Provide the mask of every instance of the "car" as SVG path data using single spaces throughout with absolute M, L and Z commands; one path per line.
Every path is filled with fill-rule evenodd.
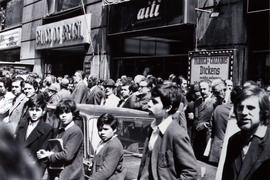
M 147 136 L 146 134 L 147 132 L 146 130 L 154 119 L 153 117 L 150 117 L 148 112 L 137 110 L 125 108 L 114 108 L 96 105 L 84 104 L 77 104 L 77 108 L 79 112 L 80 118 L 76 118 L 75 121 L 82 129 L 84 136 L 84 162 L 86 178 L 89 178 L 92 163 L 92 159 L 95 151 L 100 140 L 98 135 L 96 123 L 99 116 L 104 113 L 108 113 L 114 115 L 119 121 L 118 133 L 118 137 L 122 143 L 124 148 L 124 163 L 127 168 L 127 174 L 125 180 L 131 180 L 136 179 L 138 172 L 143 150 L 144 142 Z M 55 106 L 48 106 L 49 123 L 56 128 L 59 121 L 55 121 L 56 119 L 54 114 Z

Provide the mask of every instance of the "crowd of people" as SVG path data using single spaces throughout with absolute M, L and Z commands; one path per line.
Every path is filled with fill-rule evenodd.
M 130 108 L 149 112 L 155 119 L 151 124 L 145 145 L 141 163 L 139 170 L 138 179 L 144 180 L 151 179 L 198 179 L 200 173 L 197 160 L 203 161 L 215 166 L 219 163 L 228 120 L 235 119 L 240 130 L 229 140 L 227 154 L 224 166 L 223 179 L 265 179 L 262 177 L 269 177 L 270 157 L 270 139 L 269 134 L 270 106 L 269 102 L 270 96 L 270 85 L 263 86 L 262 82 L 247 81 L 241 86 L 234 86 L 231 80 L 216 79 L 211 82 L 204 80 L 189 86 L 185 77 L 172 74 L 166 79 L 149 75 L 138 75 L 133 78 L 124 75 L 115 81 L 111 79 L 102 80 L 92 75 L 85 75 L 83 71 L 77 70 L 72 77 L 68 75 L 56 77 L 52 75 L 48 75 L 43 79 L 34 73 L 15 75 L 7 72 L 0 77 L 0 115 L 1 127 L 6 127 L 19 145 L 27 149 L 29 168 L 33 166 L 39 169 L 38 174 L 45 179 L 53 179 L 57 178 L 65 180 L 71 179 L 76 180 L 84 179 L 83 158 L 83 135 L 80 122 L 80 116 L 75 104 L 89 104 L 110 107 Z M 123 147 L 117 136 L 118 120 L 113 116 L 106 113 L 99 117 L 97 125 L 98 131 L 101 141 L 96 150 L 93 162 L 91 179 L 95 180 L 104 179 L 124 179 L 126 170 L 123 164 Z M 52 114 L 46 111 L 47 105 L 55 105 L 57 110 Z M 32 177 L 36 177 L 38 173 L 32 173 Z M 4 130 L 1 136 L 7 136 Z M 4 170 L 0 169 L 0 174 Z

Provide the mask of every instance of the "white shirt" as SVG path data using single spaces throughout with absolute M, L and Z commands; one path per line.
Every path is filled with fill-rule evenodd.
M 64 128 L 66 132 L 66 130 L 67 130 L 74 125 L 74 121 L 72 121 Z
M 37 125 L 39 121 L 40 120 L 33 122 L 29 121 L 29 122 L 26 133 L 25 139 L 27 139 L 31 133 L 35 128 Z
M 150 138 L 148 145 L 148 147 L 150 151 L 153 150 L 155 143 L 158 137 L 160 131 L 163 135 L 164 134 L 168 127 L 171 123 L 173 120 L 172 121 L 172 117 L 171 115 L 166 118 L 167 119 L 162 120 L 162 121 L 157 127 L 156 125 L 156 121 L 154 120 L 151 125 L 151 127 L 153 130 L 153 131 Z

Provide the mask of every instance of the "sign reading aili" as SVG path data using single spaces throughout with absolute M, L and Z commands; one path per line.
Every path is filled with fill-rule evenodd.
M 36 49 L 45 49 L 75 45 L 87 43 L 90 43 L 90 36 L 91 14 L 87 14 L 85 15 L 79 16 L 61 21 L 44 25 L 40 26 L 37 27 L 36 32 Z

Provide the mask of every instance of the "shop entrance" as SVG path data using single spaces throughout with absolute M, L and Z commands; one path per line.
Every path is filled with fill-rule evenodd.
M 194 50 L 194 26 L 184 26 L 178 25 L 180 26 L 157 28 L 159 29 L 144 30 L 130 33 L 126 33 L 114 35 L 109 35 L 110 44 L 111 50 L 111 58 L 112 56 L 111 65 L 111 70 L 113 78 L 119 78 L 121 75 L 125 75 L 133 77 L 138 74 L 142 74 L 145 68 L 150 68 L 150 73 L 156 77 L 167 79 L 169 75 L 173 73 L 177 75 L 182 75 L 187 78 L 188 70 L 188 51 Z
M 53 52 L 47 53 L 45 61 L 45 74 L 52 74 L 56 76 L 62 76 L 67 74 L 68 75 L 72 76 L 76 70 L 83 70 L 84 53 L 78 53 L 63 51 L 59 52 Z

